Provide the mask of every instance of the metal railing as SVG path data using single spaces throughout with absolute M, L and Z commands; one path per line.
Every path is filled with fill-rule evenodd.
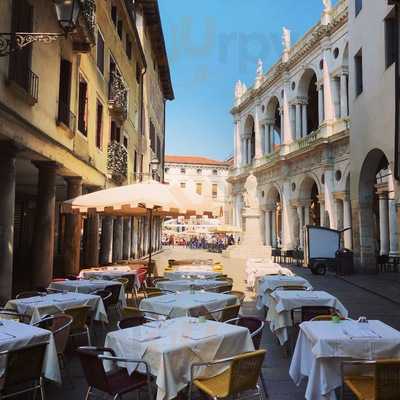
M 66 104 L 61 101 L 59 101 L 58 116 L 57 121 L 58 123 L 62 123 L 66 126 L 72 131 L 75 131 L 76 125 L 76 118 L 75 114 L 70 111 L 69 105 Z
M 128 92 L 126 86 L 120 74 L 114 71 L 110 76 L 109 93 L 109 106 L 110 110 L 119 115 L 123 119 L 127 119 L 127 114 Z
M 39 82 L 39 77 L 33 72 L 29 68 L 23 69 L 15 67 L 16 68 L 10 68 L 9 73 L 9 80 L 14 82 L 28 94 L 32 99 L 35 104 L 38 100 Z
M 120 182 L 124 181 L 126 179 L 128 171 L 128 153 L 126 148 L 120 143 L 116 141 L 112 141 L 108 146 L 107 169 L 110 174 L 115 181 Z

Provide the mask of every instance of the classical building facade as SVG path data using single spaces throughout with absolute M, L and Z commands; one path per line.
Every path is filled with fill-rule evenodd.
M 119 249 L 106 257 L 100 253 L 103 262 L 128 257 L 144 255 L 149 247 L 144 238 L 148 223 L 143 219 L 113 221 L 107 218 L 95 217 L 64 216 L 60 211 L 62 201 L 86 192 L 133 182 L 148 175 L 150 158 L 156 153 L 163 163 L 165 102 L 173 97 L 165 47 L 160 46 L 163 36 L 157 1 L 99 0 L 83 0 L 76 28 L 65 37 L 46 43 L 34 43 L 0 58 L 0 163 L 2 190 L 0 197 L 0 298 L 10 297 L 12 290 L 28 287 L 46 285 L 55 273 L 76 273 L 81 265 L 93 265 L 99 262 L 99 248 L 104 244 L 100 232 L 111 231 L 111 239 L 133 231 L 129 254 L 122 254 Z M 8 0 L 0 2 L 0 24 L 6 32 L 49 32 L 62 33 L 53 2 L 49 0 Z M 157 147 L 151 146 L 150 118 L 157 121 Z M 0 52 L 4 50 L 8 43 L 1 40 Z M 158 104 L 151 114 L 149 104 Z
M 219 161 L 210 159 L 205 157 L 187 156 L 177 156 L 167 155 L 165 161 L 165 181 L 172 185 L 185 189 L 198 194 L 214 205 L 216 210 L 219 210 L 219 215 L 225 222 L 229 222 L 229 201 L 230 197 L 229 186 L 227 180 L 231 163 L 228 161 Z
M 395 66 L 398 43 L 398 21 L 392 5 L 395 1 L 351 0 L 349 4 L 349 51 L 351 84 L 349 90 L 350 97 L 351 127 L 351 172 L 350 189 L 353 217 L 353 237 L 356 256 L 365 271 L 374 271 L 376 267 L 376 256 L 399 256 L 398 206 L 399 202 L 399 184 L 394 175 L 395 167 L 395 135 L 396 107 L 395 92 L 396 70 Z
M 351 228 L 351 208 L 349 198 L 350 178 L 349 69 L 348 20 L 348 1 L 341 0 L 333 8 L 329 1 L 324 1 L 321 20 L 304 35 L 296 44 L 292 45 L 289 30 L 284 27 L 282 38 L 283 50 L 281 58 L 264 74 L 262 61 L 258 62 L 255 84 L 248 88 L 239 81 L 236 86 L 234 106 L 231 111 L 234 119 L 234 165 L 230 172 L 229 181 L 232 187 L 234 223 L 242 226 L 242 217 L 244 185 L 249 175 L 253 174 L 257 179 L 259 202 L 263 217 L 262 237 L 264 244 L 289 249 L 304 246 L 303 225 L 313 224 L 340 229 Z M 351 229 L 344 234 L 344 245 L 352 249 Z

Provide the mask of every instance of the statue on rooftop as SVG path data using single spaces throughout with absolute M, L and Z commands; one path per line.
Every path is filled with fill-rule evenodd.
M 291 32 L 285 27 L 283 27 L 282 39 L 282 43 L 284 51 L 287 52 L 290 50 L 291 46 Z
M 263 63 L 261 59 L 258 59 L 257 63 L 257 67 L 256 72 L 257 78 L 258 78 L 262 77 L 263 73 Z
M 332 8 L 331 0 L 322 0 L 322 1 L 324 8 L 324 12 L 330 12 Z

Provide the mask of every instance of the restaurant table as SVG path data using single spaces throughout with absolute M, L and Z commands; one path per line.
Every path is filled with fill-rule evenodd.
M 246 270 L 245 268 L 247 286 L 250 288 L 255 288 L 257 291 L 257 282 L 260 277 L 267 275 L 283 275 L 290 276 L 295 275 L 289 269 L 282 266 L 267 259 L 248 259 L 246 262 Z
M 190 367 L 192 363 L 209 361 L 234 356 L 241 353 L 255 350 L 248 328 L 211 321 L 199 322 L 197 318 L 188 318 L 184 317 L 160 322 L 151 322 L 139 327 L 130 328 L 108 333 L 105 340 L 105 347 L 112 348 L 118 356 L 136 359 L 142 359 L 148 362 L 151 374 L 156 378 L 155 382 L 157 386 L 157 400 L 169 400 L 175 398 L 179 392 L 187 386 L 190 381 Z M 195 375 L 204 377 L 213 376 L 221 372 L 226 365 L 207 370 L 208 376 L 203 368 L 195 370 Z M 136 369 L 137 364 L 125 364 L 120 365 L 126 367 L 130 374 Z M 143 372 L 139 366 L 139 372 Z
M 160 281 L 156 283 L 156 287 L 164 290 L 175 291 L 187 291 L 192 288 L 197 289 L 205 289 L 205 290 L 218 287 L 227 284 L 227 281 L 223 281 L 208 279 L 197 279 L 191 280 L 185 279 L 187 280 L 180 280 Z
M 138 270 L 131 269 L 126 266 L 122 266 L 118 267 L 97 268 L 81 270 L 79 274 L 80 278 L 88 279 L 88 278 L 104 280 L 114 280 L 120 278 L 126 278 L 130 276 L 134 276 L 134 280 L 136 288 L 140 288 L 140 283 L 137 276 Z
M 269 306 L 270 304 L 267 315 L 267 320 L 270 324 L 270 329 L 278 338 L 281 345 L 287 342 L 288 338 L 288 332 L 287 328 L 293 326 L 291 312 L 293 309 L 297 309 L 303 306 L 326 306 L 337 310 L 344 317 L 348 317 L 348 312 L 341 302 L 334 296 L 324 291 L 293 291 L 277 290 L 271 293 L 270 292 Z
M 169 279 L 173 280 L 192 279 L 212 279 L 222 275 L 221 274 L 220 272 L 204 271 L 200 270 L 194 271 L 196 270 L 178 270 L 180 271 L 166 272 L 165 271 L 164 276 Z
M 173 318 L 192 315 L 197 312 L 205 311 L 204 308 L 209 312 L 221 309 L 226 306 L 230 305 L 234 305 L 238 303 L 237 297 L 233 295 L 208 292 L 203 292 L 197 291 L 193 293 L 189 292 L 177 293 L 153 297 L 143 299 L 140 303 L 139 307 L 142 312 L 152 312 Z M 219 319 L 219 315 L 213 314 L 213 317 Z
M 115 281 L 104 280 L 94 279 L 87 280 L 83 279 L 75 280 L 70 280 L 66 279 L 62 281 L 57 281 L 50 283 L 49 288 L 54 290 L 63 291 L 82 293 L 90 294 L 98 290 L 104 290 L 106 286 L 116 285 L 120 285 L 120 290 L 119 299 L 123 307 L 127 306 L 126 305 L 126 300 L 124 287 L 121 282 Z
M 59 313 L 69 308 L 86 305 L 91 306 L 93 314 L 93 319 L 99 321 L 108 322 L 107 314 L 102 300 L 100 296 L 88 294 L 67 292 L 68 293 L 59 293 L 20 299 L 13 299 L 8 301 L 5 308 L 17 311 L 19 314 L 26 315 L 31 317 L 31 324 L 39 322 L 44 316 Z
M 0 352 L 4 351 L 20 349 L 29 346 L 47 342 L 43 369 L 43 373 L 45 378 L 58 383 L 62 382 L 57 352 L 53 335 L 50 331 L 11 320 L 2 320 L 0 324 Z M 0 376 L 4 376 L 5 361 L 5 357 L 0 357 Z
M 302 286 L 308 289 L 312 290 L 312 286 L 306 279 L 299 276 L 272 275 L 267 275 L 259 279 L 257 293 L 257 300 L 256 305 L 257 309 L 263 309 L 265 305 L 265 307 L 269 307 L 269 301 L 270 297 L 269 294 L 277 288 L 283 286 Z
M 336 400 L 335 389 L 341 386 L 341 362 L 348 360 L 374 360 L 378 358 L 400 358 L 400 332 L 380 321 L 368 321 L 368 323 L 361 323 L 351 320 L 337 322 L 323 321 L 305 322 L 300 325 L 300 330 L 290 368 L 289 373 L 294 382 L 299 385 L 304 377 L 309 377 L 305 396 L 306 400 L 316 400 L 321 399 Z

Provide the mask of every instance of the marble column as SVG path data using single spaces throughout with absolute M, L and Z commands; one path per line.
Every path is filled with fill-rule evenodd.
M 123 256 L 123 217 L 116 217 L 114 221 L 113 230 L 113 254 L 112 261 L 115 262 L 122 260 Z
M 267 246 L 271 246 L 271 212 L 270 210 L 266 210 L 264 213 L 265 224 L 264 229 L 265 227 L 265 245 Z
M 336 214 L 335 201 L 333 192 L 334 186 L 334 173 L 332 169 L 328 169 L 324 171 L 325 179 L 325 183 L 324 187 L 325 191 L 325 208 L 329 215 L 329 226 L 326 224 L 328 228 L 337 229 L 337 219 Z
M 260 114 L 261 114 L 261 107 L 259 103 L 256 107 L 254 126 L 255 132 L 255 158 L 257 159 L 261 158 L 263 153 L 262 148 L 263 150 L 262 143 L 262 130 Z
M 302 106 L 302 137 L 303 137 L 307 136 L 308 132 L 307 115 L 307 105 L 305 102 Z
M 321 227 L 325 227 L 325 204 L 324 200 L 319 199 L 320 211 L 320 225 Z
M 293 112 L 291 112 L 291 106 L 289 105 L 288 98 L 287 94 L 289 89 L 288 87 L 289 83 L 288 81 L 285 81 L 284 85 L 283 108 L 283 130 L 280 132 L 283 132 L 283 144 L 287 145 L 293 142 L 293 137 L 295 133 L 293 129 L 292 128 L 292 119 L 294 119 Z
M 346 195 L 343 201 L 343 228 L 348 230 L 344 231 L 344 244 L 345 248 L 351 249 L 353 248 L 352 241 L 352 229 L 347 229 L 352 227 L 352 220 L 351 203 L 349 197 L 349 195 Z
M 299 140 L 302 136 L 302 105 L 301 103 L 297 103 L 296 106 L 296 140 Z
M 240 137 L 240 124 L 239 120 L 235 120 L 234 127 L 234 164 L 235 168 L 236 168 L 240 167 L 241 163 L 241 157 L 240 150 L 241 152 Z
M 13 252 L 14 230 L 15 197 L 16 175 L 16 159 L 17 149 L 12 143 L 3 142 L 0 148 L 0 180 L 1 184 L 0 201 L 0 303 L 4 303 L 12 297 L 13 271 Z
M 323 85 L 320 85 L 318 91 L 318 110 L 319 120 L 319 124 L 320 126 L 323 122 L 324 118 L 324 90 Z
M 348 115 L 348 75 L 343 73 L 340 77 L 340 105 L 341 109 L 340 114 L 341 118 L 347 117 Z
M 307 201 L 304 205 L 304 225 L 309 225 L 310 223 L 310 203 L 308 202 Z
M 333 97 L 332 84 L 330 76 L 329 65 L 328 61 L 331 56 L 331 50 L 329 46 L 326 46 L 323 51 L 323 75 L 324 97 L 324 119 L 328 122 L 332 122 L 334 118 L 334 110 Z
M 390 255 L 397 256 L 399 255 L 398 238 L 397 214 L 396 206 L 396 202 L 394 198 L 389 198 L 388 200 L 389 216 L 389 220 L 390 242 Z
M 103 216 L 102 220 L 101 239 L 100 264 L 104 265 L 112 262 L 113 244 L 113 217 L 109 216 Z
M 64 273 L 67 275 L 75 275 L 79 273 L 80 269 L 80 259 L 81 225 L 81 215 L 78 213 L 74 214 L 65 214 L 65 227 L 63 244 L 64 264 Z M 82 177 L 65 177 L 67 184 L 67 199 L 71 199 L 81 195 L 82 193 Z
M 277 241 L 276 224 L 276 218 L 277 218 L 276 214 L 276 210 L 275 209 L 271 211 L 271 244 L 273 248 L 277 247 Z
M 388 202 L 388 198 L 387 193 L 383 192 L 379 194 L 379 217 L 380 239 L 380 255 L 389 255 L 389 225 Z
M 290 105 L 290 129 L 292 136 L 292 141 L 298 140 L 297 139 L 297 135 L 296 126 L 297 121 L 296 114 L 296 106 L 294 105 Z
M 131 217 L 126 217 L 128 218 L 124 218 L 123 227 L 123 259 L 125 260 L 129 260 L 131 255 L 131 228 L 132 230 L 131 221 Z
M 332 90 L 334 109 L 334 118 L 340 118 L 341 112 L 341 106 L 340 102 L 341 98 L 340 89 L 340 78 L 336 77 L 333 77 L 331 81 L 332 86 Z
M 99 229 L 100 219 L 98 213 L 88 214 L 87 220 L 87 224 L 86 239 L 84 245 L 84 265 L 90 267 L 94 267 L 98 266 L 99 262 Z
M 299 233 L 298 231 L 300 247 L 303 248 L 304 248 L 304 242 L 303 229 L 304 225 L 303 218 L 303 207 L 301 206 L 297 206 L 296 209 L 299 222 Z
M 32 279 L 33 287 L 47 287 L 53 278 L 54 239 L 55 221 L 56 176 L 57 164 L 53 162 L 33 162 L 38 169 L 39 173 L 34 233 L 32 243 L 32 267 L 33 275 Z

